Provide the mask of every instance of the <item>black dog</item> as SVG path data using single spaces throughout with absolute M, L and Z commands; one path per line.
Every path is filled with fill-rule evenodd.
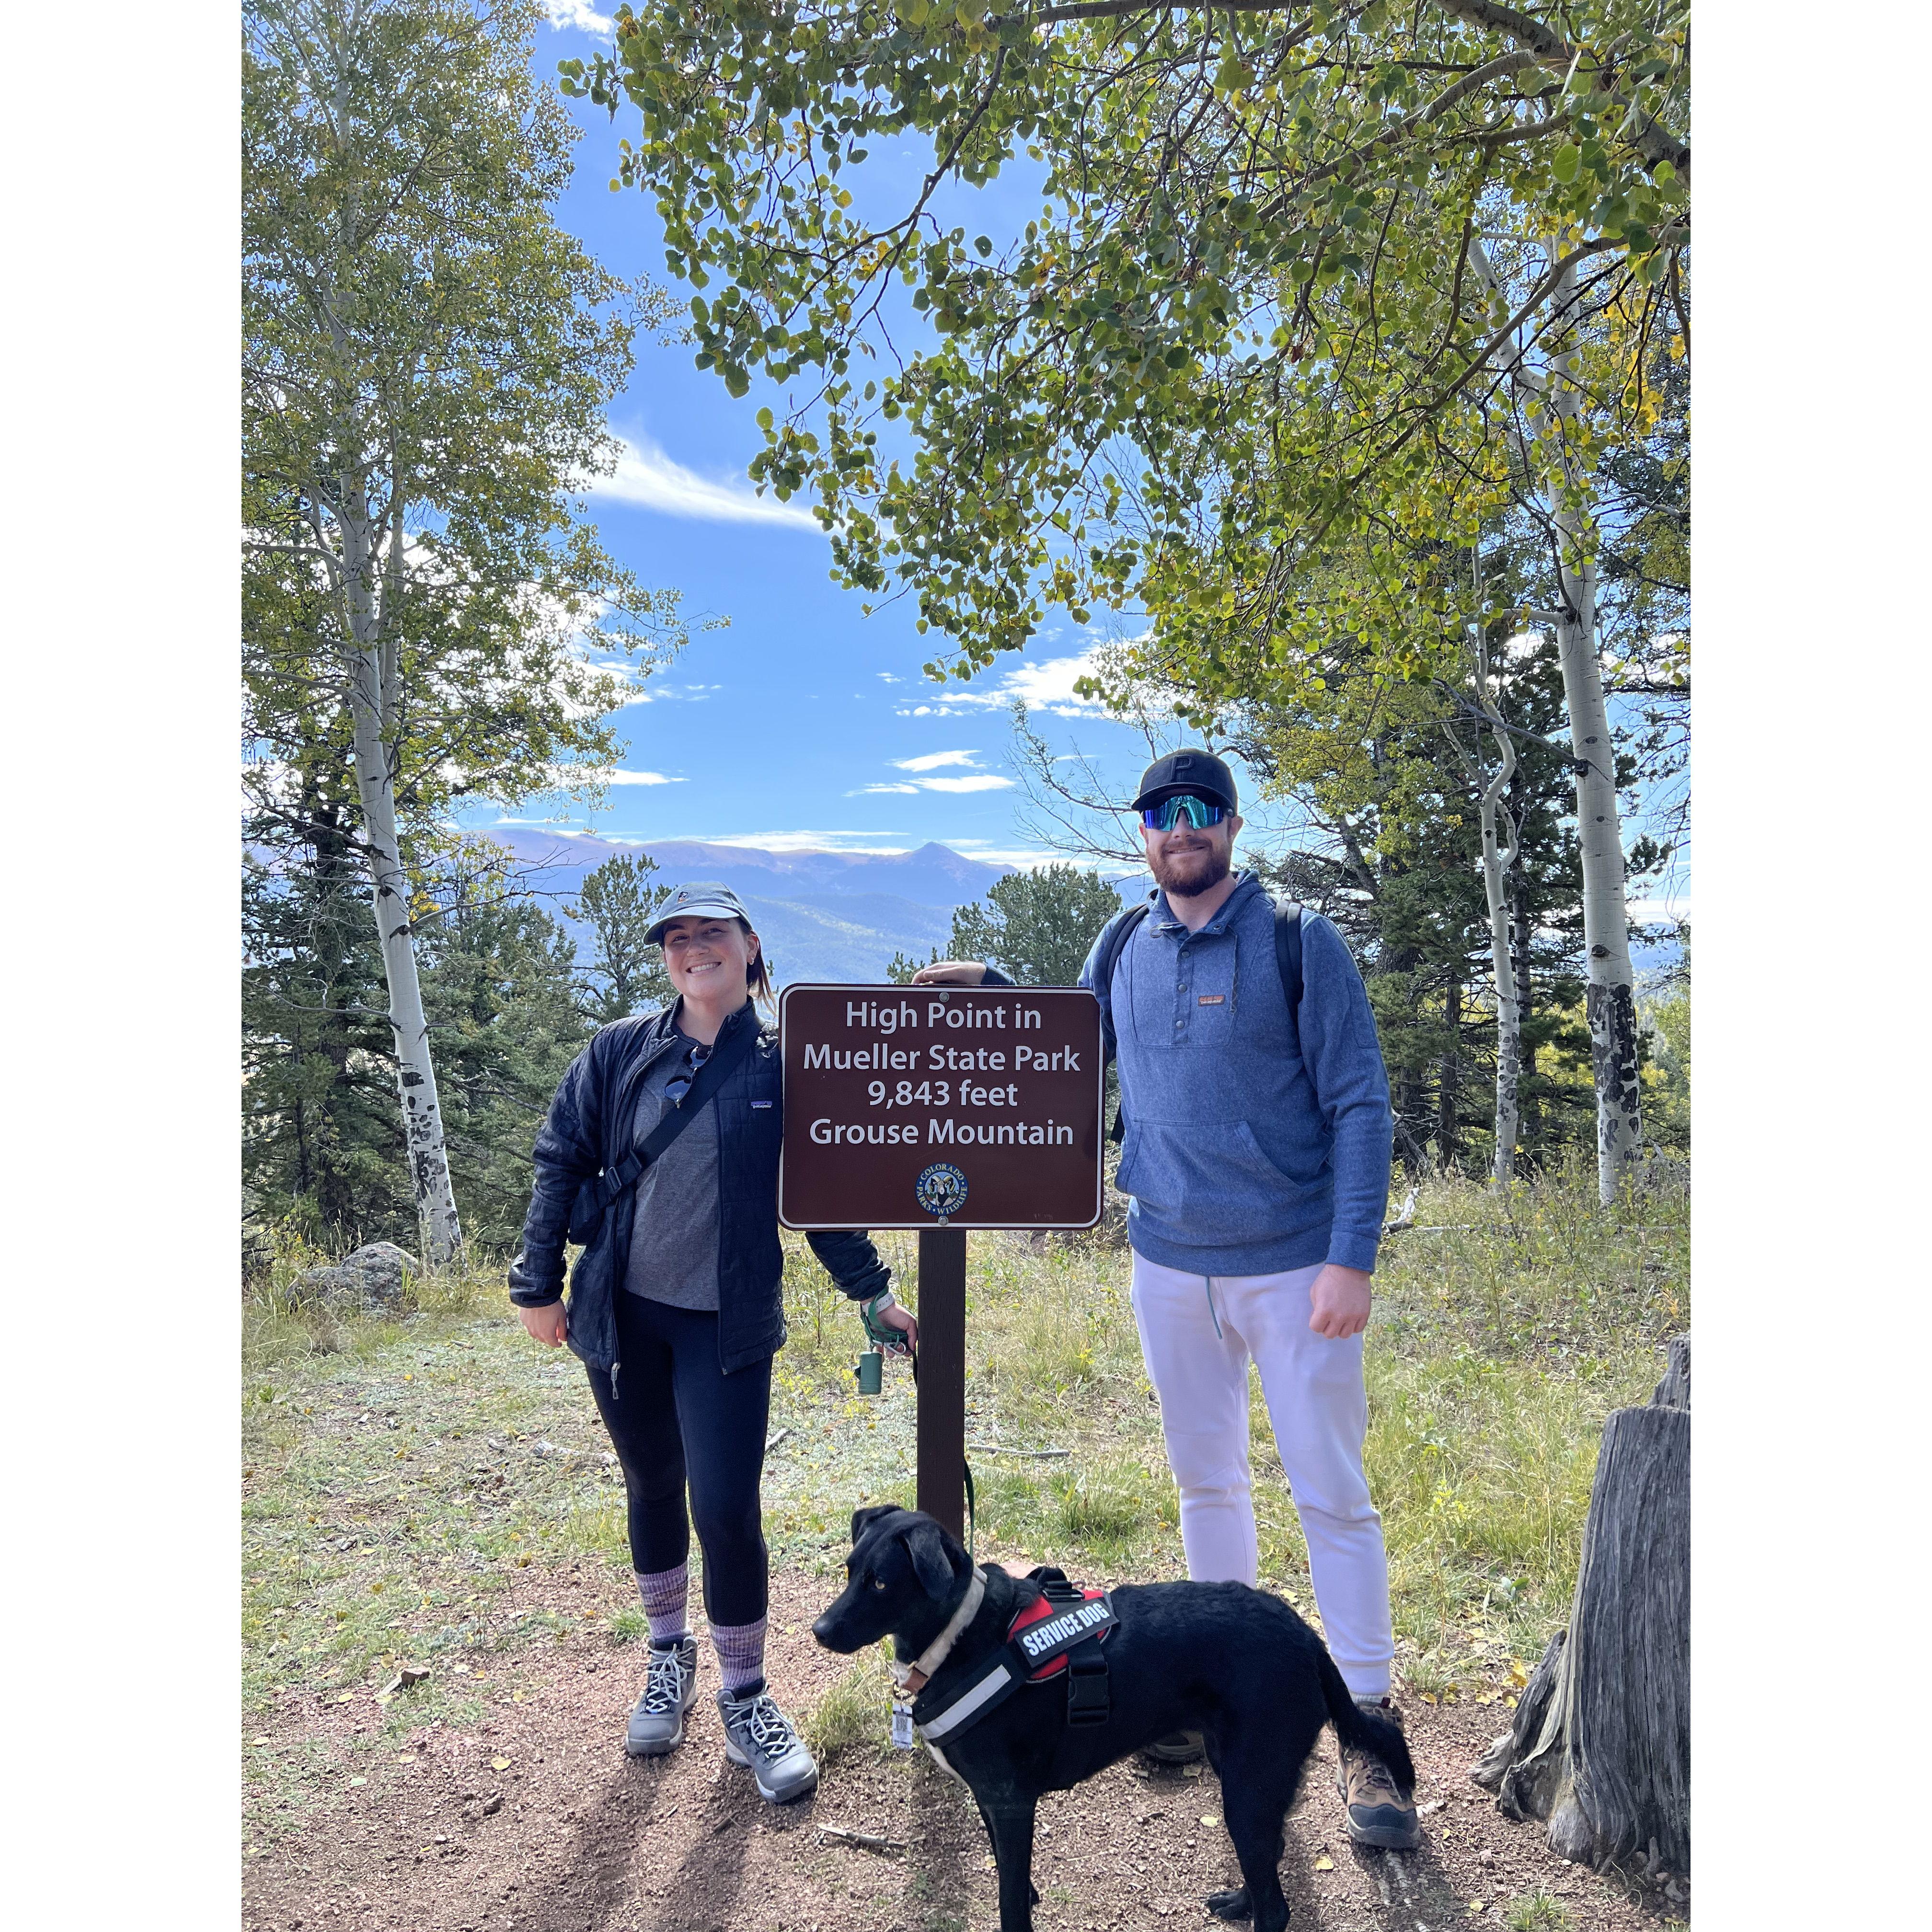
M 1180 1582 L 1119 1588 L 1109 1599 L 1118 1622 L 1098 1643 L 1089 1636 L 1062 1674 L 1012 1688 L 997 1672 L 1014 1620 L 1041 1600 L 1042 1585 L 987 1564 L 982 1598 L 934 1664 L 913 1713 L 935 1756 L 969 1786 L 988 1831 L 998 1868 L 1001 1932 L 1032 1932 L 1030 1868 L 1036 1802 L 1044 1792 L 1068 1789 L 1155 1739 L 1182 1730 L 1199 1730 L 1222 1788 L 1223 1812 L 1246 1885 L 1208 1898 L 1210 1907 L 1226 1918 L 1253 1915 L 1256 1932 L 1282 1932 L 1290 1914 L 1278 1876 L 1285 1817 L 1323 1724 L 1332 1721 L 1343 1744 L 1375 1753 L 1408 1790 L 1413 1768 L 1399 1726 L 1358 1706 L 1320 1640 L 1285 1602 L 1241 1584 Z M 855 1513 L 847 1588 L 812 1627 L 822 1646 L 847 1654 L 890 1634 L 902 1666 L 925 1657 L 965 1609 L 974 1587 L 974 1568 L 964 1548 L 927 1514 L 876 1506 Z M 1102 1609 L 1058 1595 L 1036 1632 L 1100 1621 Z M 989 1683 L 999 1694 L 963 1723 L 954 1716 Z M 1096 1658 L 1106 1666 L 1103 1688 L 1094 1682 Z M 1071 1700 L 1084 1720 L 1070 1722 Z

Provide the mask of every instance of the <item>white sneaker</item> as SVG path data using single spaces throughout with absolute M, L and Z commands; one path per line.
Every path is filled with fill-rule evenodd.
M 722 1690 L 716 1696 L 726 1734 L 726 1756 L 731 1762 L 752 1768 L 760 1795 L 768 1801 L 782 1804 L 814 1790 L 818 1781 L 818 1766 L 789 1719 L 766 1690 L 762 1689 L 736 1698 Z

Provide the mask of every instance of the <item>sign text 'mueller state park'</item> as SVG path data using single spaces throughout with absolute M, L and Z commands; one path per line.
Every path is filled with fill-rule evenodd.
M 797 985 L 785 988 L 779 1001 L 785 1098 L 778 1216 L 785 1226 L 800 1228 L 1085 1227 L 1096 1223 L 1101 1208 L 1102 1061 L 1099 1003 L 1079 989 Z

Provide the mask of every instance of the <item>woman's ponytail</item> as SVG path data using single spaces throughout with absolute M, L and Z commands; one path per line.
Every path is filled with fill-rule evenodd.
M 775 997 L 762 942 L 760 939 L 756 956 L 747 963 L 747 989 L 755 1004 L 770 1011 L 774 1009 Z M 748 921 L 740 919 L 737 922 L 747 937 L 756 937 Z

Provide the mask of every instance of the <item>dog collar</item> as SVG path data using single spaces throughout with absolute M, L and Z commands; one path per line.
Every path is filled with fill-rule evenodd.
M 976 1564 L 963 1600 L 932 1643 L 909 1665 L 894 1660 L 891 1667 L 896 1681 L 902 1688 L 917 1693 L 940 1667 L 962 1633 L 978 1612 L 985 1597 L 986 1580 L 983 1570 Z

